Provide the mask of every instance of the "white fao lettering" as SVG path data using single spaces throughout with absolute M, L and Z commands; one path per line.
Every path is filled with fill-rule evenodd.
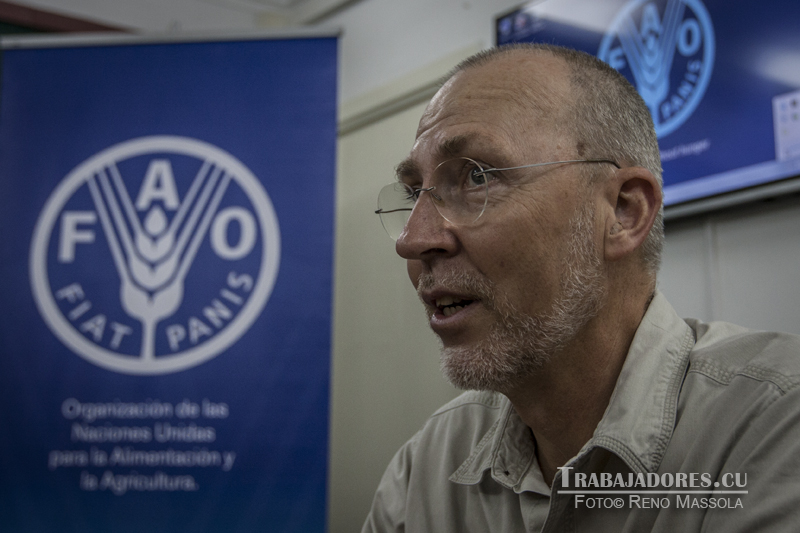
M 246 209 L 239 207 L 230 207 L 220 211 L 215 218 L 211 232 L 211 241 L 212 247 L 219 257 L 229 260 L 237 260 L 247 256 L 251 252 L 256 241 L 256 222 L 252 214 Z M 238 222 L 240 233 L 238 242 L 232 247 L 228 241 L 228 229 L 232 221 Z
M 227 279 L 228 288 L 224 288 L 219 291 L 220 298 L 214 298 L 209 305 L 203 308 L 202 313 L 205 319 L 219 330 L 232 318 L 234 314 L 230 307 L 240 307 L 246 299 L 229 289 L 249 291 L 253 288 L 253 280 L 251 276 L 244 274 L 239 275 L 234 272 L 229 272 Z M 196 316 L 190 316 L 185 327 L 180 324 L 173 324 L 167 327 L 165 331 L 170 348 L 174 353 L 181 348 L 181 343 L 186 340 L 188 334 L 190 345 L 197 345 L 205 337 L 209 337 L 214 334 L 214 330 L 205 322 Z
M 257 225 L 254 217 L 247 209 L 240 207 L 230 207 L 220 211 L 214 218 L 211 229 L 210 239 L 212 248 L 220 258 L 228 260 L 236 260 L 244 258 L 252 251 L 257 239 Z M 61 218 L 59 238 L 58 259 L 60 263 L 74 263 L 77 244 L 91 244 L 95 242 L 96 235 L 94 231 L 83 227 L 89 225 L 94 225 L 97 221 L 97 214 L 93 211 L 63 211 Z M 227 238 L 231 222 L 238 224 L 239 230 L 238 242 L 232 245 Z
M 75 322 L 93 308 L 91 301 L 85 299 L 85 294 L 82 287 L 79 283 L 73 283 L 58 290 L 55 295 L 58 300 L 65 301 L 70 304 L 77 304 L 67 314 L 70 321 Z M 96 343 L 102 343 L 108 318 L 103 314 L 96 314 L 87 320 L 81 321 L 78 325 L 78 329 L 84 333 L 90 334 Z M 133 331 L 129 326 L 112 321 L 108 326 L 113 332 L 108 345 L 115 350 L 119 348 L 125 337 L 130 335 Z
M 148 136 L 119 143 L 94 155 L 72 170 L 52 192 L 38 219 L 32 243 L 30 271 L 35 301 L 48 326 L 67 347 L 94 364 L 113 371 L 137 375 L 163 374 L 188 369 L 218 355 L 239 339 L 259 316 L 274 286 L 280 261 L 280 233 L 272 203 L 259 179 L 231 154 L 200 140 L 173 136 Z M 119 275 L 99 276 L 84 284 L 50 276 L 53 261 L 68 277 L 90 275 L 100 261 Z M 215 288 L 207 282 L 222 273 L 215 271 L 219 262 L 237 261 L 238 272 L 231 274 Z M 205 263 L 200 274 L 195 277 L 193 265 L 198 256 Z M 117 317 L 121 314 L 135 322 L 126 323 Z M 162 323 L 174 314 L 172 325 Z
M 678 49 L 683 56 L 687 57 L 697 53 L 702 43 L 702 32 L 699 24 L 696 19 L 687 19 L 682 24 L 679 32 Z
M 98 215 L 93 211 L 63 211 L 61 218 L 61 225 L 59 237 L 59 244 L 58 261 L 62 263 L 70 263 L 74 261 L 76 244 L 81 243 L 89 244 L 95 242 L 95 232 L 90 230 L 83 229 L 79 229 L 79 225 L 84 225 L 95 224 Z
M 692 114 L 699 104 L 708 85 L 713 68 L 715 46 L 713 25 L 702 0 L 628 0 L 616 16 L 603 38 L 597 56 L 628 77 L 634 85 L 651 111 L 657 136 L 661 138 L 679 128 Z
M 141 211 L 147 210 L 155 199 L 163 202 L 165 207 L 172 210 L 178 209 L 180 204 L 171 164 L 169 160 L 155 159 L 150 162 L 138 196 L 136 202 L 136 208 Z

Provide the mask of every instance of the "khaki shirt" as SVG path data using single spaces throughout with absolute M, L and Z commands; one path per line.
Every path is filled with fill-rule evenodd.
M 398 451 L 381 480 L 362 532 L 452 533 L 477 532 L 713 532 L 800 532 L 800 337 L 779 333 L 756 332 L 725 323 L 703 323 L 679 318 L 662 294 L 657 293 L 636 333 L 608 407 L 592 438 L 554 479 L 552 489 L 544 481 L 536 459 L 534 438 L 504 396 L 489 392 L 467 392 L 437 411 L 417 434 Z

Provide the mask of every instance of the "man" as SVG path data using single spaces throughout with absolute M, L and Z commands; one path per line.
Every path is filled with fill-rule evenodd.
M 655 287 L 662 241 L 660 161 L 657 142 L 648 110 L 635 91 L 616 71 L 587 54 L 549 46 L 512 46 L 484 52 L 462 63 L 433 99 L 422 117 L 410 156 L 398 166 L 398 181 L 381 191 L 379 211 L 429 315 L 431 327 L 442 341 L 442 368 L 449 381 L 469 391 L 439 410 L 395 456 L 380 484 L 363 530 L 420 532 L 513 531 L 669 532 L 708 531 L 796 531 L 800 522 L 800 391 L 800 344 L 794 336 L 752 332 L 730 325 L 681 320 Z

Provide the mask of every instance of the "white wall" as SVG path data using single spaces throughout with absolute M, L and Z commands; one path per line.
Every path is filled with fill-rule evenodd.
M 493 20 L 495 15 L 509 10 L 519 4 L 519 0 L 364 0 L 338 15 L 328 19 L 323 23 L 342 27 L 344 31 L 341 46 L 341 98 L 344 103 L 366 93 L 380 88 L 423 67 L 478 42 L 481 48 L 489 47 L 493 42 Z
M 693 316 L 707 321 L 724 320 L 757 329 L 779 330 L 800 334 L 800 282 L 796 279 L 800 260 L 800 197 L 794 195 L 693 218 L 666 223 L 667 235 L 664 263 L 660 275 L 659 285 L 681 316 Z
M 416 124 L 433 81 L 462 57 L 492 43 L 493 17 L 517 4 L 517 0 L 361 0 L 323 23 L 342 27 L 340 71 L 341 122 L 352 125 L 340 139 L 339 154 L 329 516 L 330 532 L 358 531 L 368 508 L 372 493 L 389 458 L 436 407 L 457 393 L 438 376 L 436 341 L 428 330 L 400 261 L 373 212 L 376 192 L 391 177 L 393 165 L 410 150 Z M 681 314 L 709 320 L 724 319 L 759 328 L 800 332 L 800 284 L 794 279 L 800 263 L 800 199 L 794 197 L 668 223 L 665 255 L 659 285 Z M 262 25 L 254 14 L 215 3 L 174 0 L 26 0 L 30 4 L 114 24 L 155 31 L 178 27 L 184 29 L 250 29 Z M 395 112 L 381 114 L 389 103 Z M 352 126 L 359 117 L 367 119 Z

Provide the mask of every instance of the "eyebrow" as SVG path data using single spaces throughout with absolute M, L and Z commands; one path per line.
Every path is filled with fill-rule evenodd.
M 464 149 L 472 141 L 473 135 L 457 135 L 443 141 L 440 145 L 436 147 L 436 153 L 441 160 L 457 157 L 463 155 Z M 396 177 L 398 181 L 403 181 L 404 178 L 419 178 L 422 174 L 421 170 L 417 162 L 410 158 L 406 158 L 395 167 Z
M 437 148 L 437 153 L 442 157 L 455 157 L 463 155 L 464 148 L 468 145 L 474 136 L 472 135 L 458 135 L 447 139 L 440 144 Z
M 421 176 L 421 172 L 418 164 L 413 160 L 409 158 L 406 158 L 395 167 L 396 180 L 402 182 L 406 178 L 417 178 Z

